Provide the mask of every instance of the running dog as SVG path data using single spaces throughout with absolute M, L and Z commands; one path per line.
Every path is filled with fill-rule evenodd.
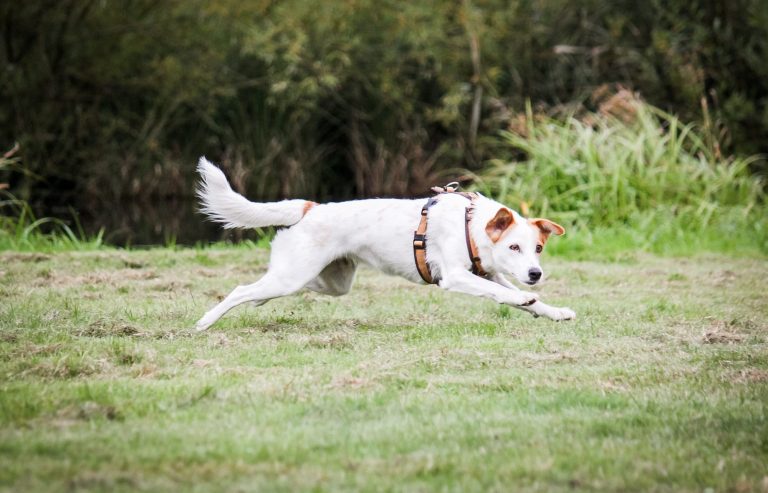
M 414 282 L 433 283 L 446 290 L 483 297 L 557 321 L 573 319 L 576 314 L 568 308 L 553 307 L 538 300 L 537 294 L 519 289 L 507 279 L 507 275 L 526 285 L 534 285 L 543 279 L 539 257 L 550 235 L 562 235 L 565 229 L 548 219 L 527 219 L 505 206 L 478 193 L 457 193 L 457 185 L 434 189 L 438 194 L 429 200 L 373 199 L 321 204 L 297 199 L 266 203 L 254 203 L 233 191 L 222 171 L 202 157 L 198 164 L 201 181 L 197 192 L 202 204 L 201 211 L 227 228 L 287 227 L 278 231 L 271 245 L 271 256 L 267 273 L 255 283 L 236 287 L 225 299 L 206 313 L 196 324 L 197 330 L 206 330 L 232 308 L 248 301 L 263 304 L 272 299 L 292 294 L 304 288 L 328 295 L 340 296 L 349 293 L 359 261 L 389 274 L 398 275 Z

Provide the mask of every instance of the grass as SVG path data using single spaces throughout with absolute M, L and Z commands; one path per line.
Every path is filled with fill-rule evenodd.
M 18 144 L 0 156 L 0 251 L 12 250 L 17 251 L 47 252 L 77 250 L 95 250 L 103 247 L 103 231 L 94 236 L 89 237 L 85 234 L 77 220 L 77 215 L 72 211 L 75 224 L 75 231 L 63 221 L 56 218 L 36 218 L 30 206 L 26 201 L 19 199 L 8 191 L 9 185 L 1 180 L 12 171 L 22 175 L 30 175 L 29 171 L 20 164 L 20 159 L 14 155 L 20 150 Z
M 36 218 L 27 203 L 11 197 L 4 201 L 0 201 L 0 213 L 5 209 L 13 211 L 8 215 L 0 214 L 0 247 L 0 251 L 51 252 L 97 250 L 104 248 L 103 235 L 103 230 L 93 236 L 88 236 L 76 221 L 75 230 L 61 220 L 54 218 Z
M 755 491 L 766 487 L 768 472 L 768 270 L 765 259 L 706 254 L 680 259 L 633 253 L 607 262 L 549 258 L 543 263 L 551 278 L 541 289 L 544 299 L 574 308 L 580 317 L 571 323 L 551 323 L 493 303 L 412 284 L 363 269 L 351 294 L 343 299 L 304 293 L 257 307 L 240 307 L 203 335 L 190 331 L 195 320 L 234 286 L 259 278 L 267 262 L 264 249 L 201 249 L 40 253 L 0 252 L 0 488 L 5 491 L 330 490 L 570 491 L 575 490 L 646 491 Z

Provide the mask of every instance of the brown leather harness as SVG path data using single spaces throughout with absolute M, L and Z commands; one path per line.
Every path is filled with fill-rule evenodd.
M 441 195 L 450 193 L 459 195 L 469 200 L 470 204 L 465 210 L 465 236 L 467 249 L 471 264 L 471 272 L 478 276 L 487 278 L 488 274 L 482 267 L 476 244 L 470 235 L 470 224 L 472 216 L 473 204 L 478 194 L 458 191 L 459 184 L 454 182 L 442 187 L 433 187 L 432 189 L 437 195 L 429 199 L 422 208 L 420 222 L 414 234 L 413 243 L 414 259 L 417 270 L 423 280 L 429 284 L 437 284 L 441 280 L 433 278 L 426 260 L 426 253 L 427 239 L 426 235 L 428 214 L 429 208 L 436 204 Z

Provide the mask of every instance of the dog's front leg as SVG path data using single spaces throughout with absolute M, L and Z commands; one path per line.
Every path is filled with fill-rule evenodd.
M 499 303 L 520 307 L 531 303 L 536 304 L 537 294 L 517 289 L 510 289 L 494 282 L 477 276 L 467 271 L 461 270 L 448 271 L 439 282 L 440 287 L 449 291 L 457 292 L 482 297 L 490 298 Z
M 571 320 L 575 318 L 576 316 L 575 312 L 569 308 L 563 307 L 554 307 L 540 301 L 538 301 L 529 306 L 521 306 L 517 308 L 527 311 L 535 316 L 543 316 L 552 320 L 556 321 Z
M 515 307 L 528 312 L 537 317 L 542 316 L 557 321 L 574 319 L 576 315 L 574 311 L 568 308 L 551 306 L 541 301 L 536 301 L 535 303 L 525 306 L 515 306 Z M 509 289 L 516 290 L 519 289 L 503 276 L 498 273 L 491 278 L 491 280 Z

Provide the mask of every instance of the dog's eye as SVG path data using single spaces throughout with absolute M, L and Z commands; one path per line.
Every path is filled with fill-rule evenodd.
M 536 253 L 539 254 L 543 251 L 543 246 L 541 245 L 537 245 L 536 248 Z
M 520 248 L 518 244 L 513 244 L 509 247 L 512 251 L 519 252 L 520 252 Z

